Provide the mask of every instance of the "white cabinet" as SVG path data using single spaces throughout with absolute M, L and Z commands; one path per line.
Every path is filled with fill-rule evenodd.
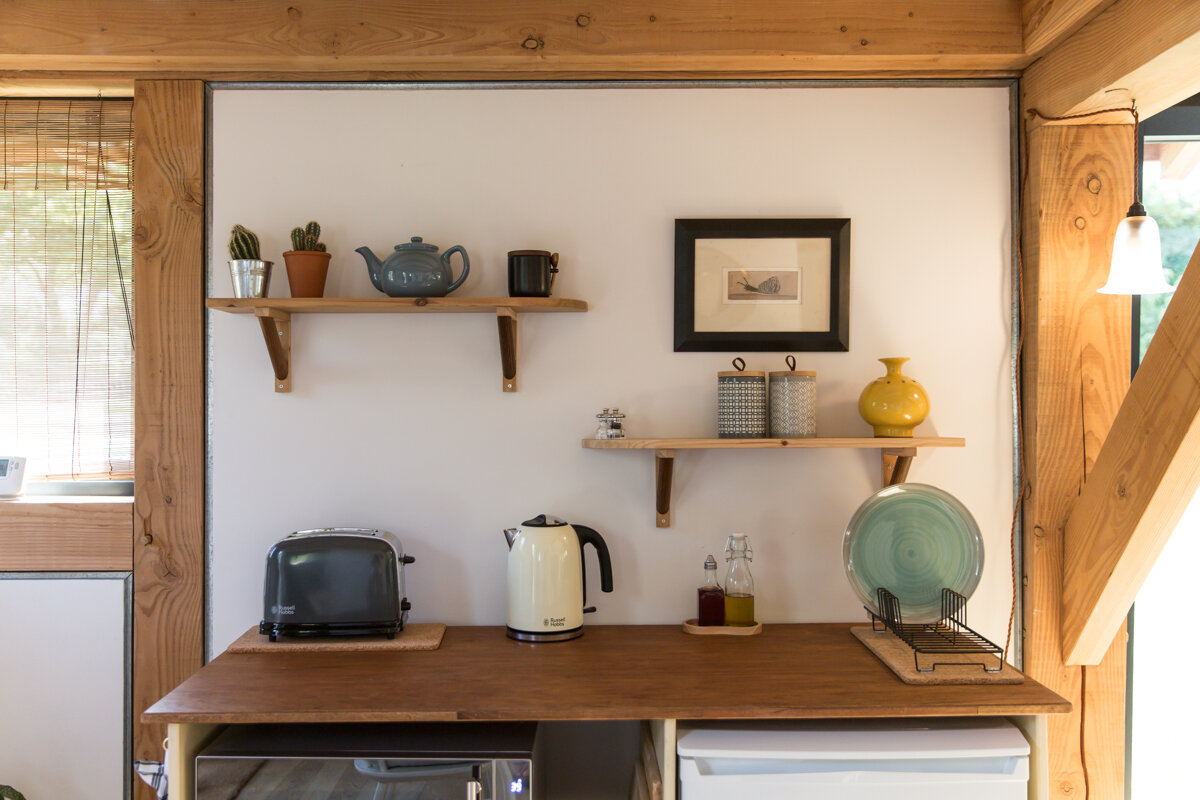
M 0 576 L 0 784 L 10 784 L 29 798 L 119 798 L 125 795 L 126 765 L 125 710 L 126 574 L 104 572 L 103 577 L 17 576 L 11 573 Z

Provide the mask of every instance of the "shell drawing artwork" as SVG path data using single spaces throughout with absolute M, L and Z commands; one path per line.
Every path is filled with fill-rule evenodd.
M 740 281 L 740 285 L 750 292 L 762 294 L 779 294 L 781 290 L 781 284 L 777 276 L 771 276 L 756 286 L 750 284 L 744 279 Z

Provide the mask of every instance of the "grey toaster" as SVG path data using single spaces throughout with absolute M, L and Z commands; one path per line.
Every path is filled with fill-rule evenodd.
M 312 637 L 350 635 L 385 634 L 390 639 L 403 629 L 410 607 L 404 588 L 404 565 L 413 563 L 414 557 L 405 554 L 398 539 L 387 531 L 359 528 L 325 528 L 295 532 L 275 543 L 268 552 L 264 583 L 263 618 L 258 631 L 274 642 L 278 636 Z

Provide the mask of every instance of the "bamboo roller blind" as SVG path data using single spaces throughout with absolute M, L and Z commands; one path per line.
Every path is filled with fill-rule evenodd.
M 129 477 L 133 468 L 132 276 L 132 105 L 129 101 L 0 99 L 0 455 L 28 456 L 28 475 L 75 479 Z
M 0 189 L 12 191 L 88 189 L 111 189 L 132 190 L 132 104 L 126 101 L 75 100 L 0 100 Z

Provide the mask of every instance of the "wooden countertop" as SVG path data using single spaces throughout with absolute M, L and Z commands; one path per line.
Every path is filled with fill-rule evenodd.
M 502 627 L 450 627 L 439 650 L 374 653 L 221 654 L 144 713 L 143 721 L 174 723 L 334 722 L 383 721 L 813 718 L 1025 715 L 1069 712 L 1069 702 L 1031 679 L 1020 685 L 964 686 L 912 686 L 903 683 L 850 634 L 851 623 L 767 625 L 753 637 L 691 636 L 676 626 L 589 626 L 582 638 L 564 643 L 526 644 L 507 639 Z

